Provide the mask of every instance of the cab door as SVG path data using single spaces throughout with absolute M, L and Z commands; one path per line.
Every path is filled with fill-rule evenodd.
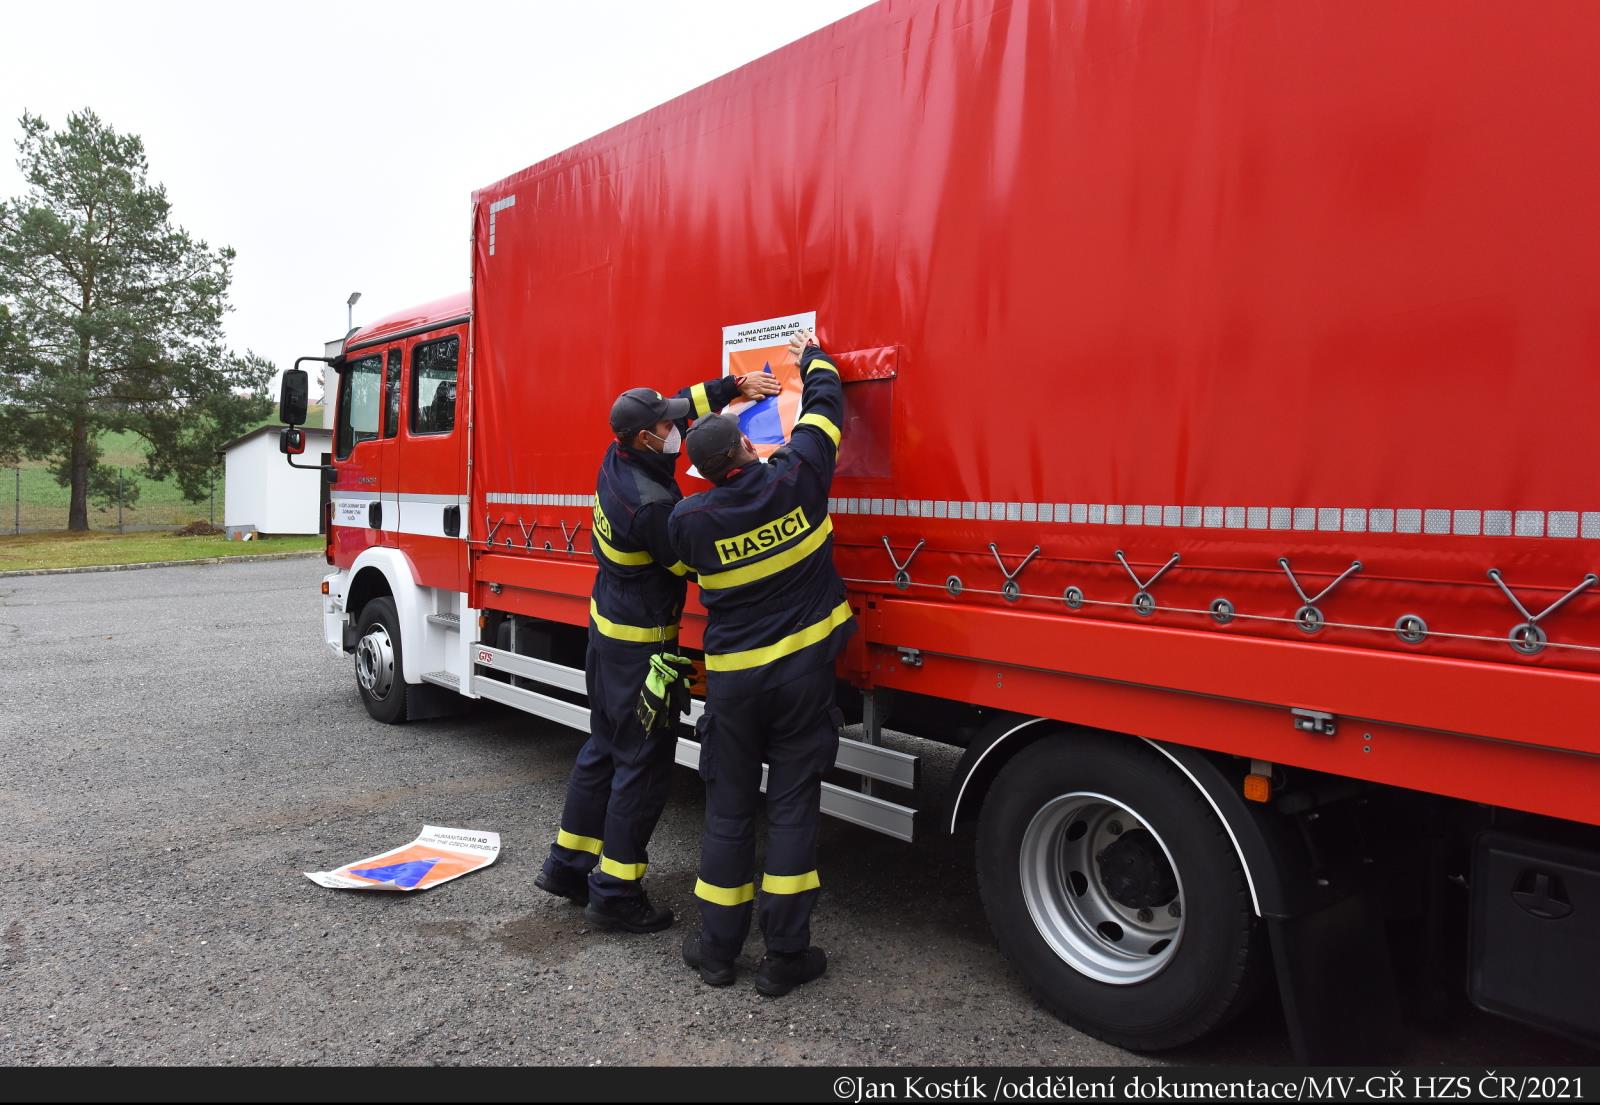
M 402 351 L 397 347 L 382 345 L 351 352 L 339 374 L 338 407 L 334 441 L 334 462 L 338 475 L 331 491 L 334 557 L 336 566 L 347 567 L 364 549 L 377 545 L 394 545 L 393 536 L 399 527 L 398 506 L 394 496 L 398 467 L 397 443 L 398 409 Z
M 465 591 L 466 550 L 465 483 L 466 430 L 459 376 L 466 345 L 464 324 L 416 336 L 408 342 L 404 388 L 404 415 L 400 432 L 400 507 L 405 544 L 423 586 Z

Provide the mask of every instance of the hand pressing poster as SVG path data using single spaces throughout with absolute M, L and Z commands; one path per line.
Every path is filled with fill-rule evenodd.
M 797 330 L 816 327 L 816 311 L 808 311 L 756 322 L 723 327 L 723 374 L 740 376 L 764 371 L 777 377 L 782 389 L 778 395 L 755 401 L 740 399 L 728 405 L 723 413 L 737 417 L 743 432 L 750 439 L 758 454 L 764 458 L 788 441 L 799 412 L 802 388 L 799 366 L 787 349 L 790 336 Z

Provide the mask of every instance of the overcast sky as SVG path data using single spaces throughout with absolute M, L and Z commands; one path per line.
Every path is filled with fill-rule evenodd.
M 143 136 L 153 179 L 166 184 L 178 223 L 214 244 L 238 250 L 227 330 L 231 345 L 267 356 L 281 369 L 344 333 L 348 293 L 360 290 L 356 325 L 468 286 L 471 192 L 867 5 L 861 0 L 634 0 L 450 4 L 381 2 L 162 3 L 151 0 L 93 3 L 55 0 L 4 6 L 5 59 L 0 65 L 0 195 L 22 191 L 15 161 L 16 121 L 26 109 L 59 126 L 69 111 L 90 106 L 118 130 Z

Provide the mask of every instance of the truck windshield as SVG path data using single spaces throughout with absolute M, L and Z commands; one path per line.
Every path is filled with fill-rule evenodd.
M 338 419 L 336 431 L 336 457 L 341 460 L 348 458 L 355 445 L 362 441 L 374 439 L 378 436 L 382 385 L 382 356 L 375 354 L 348 363 L 340 378 Z

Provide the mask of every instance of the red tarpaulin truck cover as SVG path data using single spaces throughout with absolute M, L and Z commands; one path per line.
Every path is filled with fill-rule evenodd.
M 1010 662 L 1100 675 L 1218 695 L 1336 709 L 1384 721 L 1597 752 L 1587 728 L 1600 661 L 1600 588 L 1585 589 L 1530 629 L 1524 625 L 1600 570 L 1600 500 L 1594 474 L 1600 347 L 1600 135 L 1596 5 L 1239 3 L 1122 5 L 1059 0 L 887 0 L 476 193 L 473 238 L 473 429 L 469 536 L 480 545 L 494 521 L 535 527 L 536 545 L 480 556 L 474 580 L 512 579 L 506 560 L 562 561 L 563 531 L 586 522 L 612 397 L 641 383 L 669 391 L 718 374 L 738 327 L 813 313 L 825 345 L 840 356 L 850 409 L 832 508 L 838 564 L 866 608 L 860 670 L 875 640 L 947 653 L 998 659 L 1012 641 L 1033 651 Z M 570 593 L 570 621 L 584 621 L 587 556 L 526 586 Z M 900 589 L 884 538 L 900 562 L 922 541 Z M 1244 692 L 1245 668 L 1277 688 Z

